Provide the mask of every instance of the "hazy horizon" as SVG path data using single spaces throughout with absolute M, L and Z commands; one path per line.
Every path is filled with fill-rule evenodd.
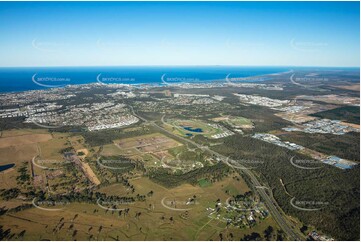
M 80 68 L 101 67 L 275 67 L 306 68 L 356 68 L 360 69 L 360 66 L 314 66 L 298 65 L 300 66 L 292 65 L 90 65 L 68 66 L 64 66 L 66 65 L 60 66 L 61 65 L 57 66 L 0 66 L 0 68 Z

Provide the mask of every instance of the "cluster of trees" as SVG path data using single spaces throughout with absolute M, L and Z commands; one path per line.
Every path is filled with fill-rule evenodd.
M 17 197 L 20 193 L 21 192 L 20 189 L 16 188 L 11 188 L 9 189 L 2 189 L 0 195 L 2 199 L 7 200 L 13 199 Z
M 35 125 L 36 124 L 28 123 L 24 123 L 25 119 L 24 117 L 16 117 L 12 118 L 1 118 L 0 121 L 0 130 L 16 129 L 29 128 L 33 128 L 35 129 L 40 127 Z M 13 108 L 8 106 L 7 108 Z M 15 108 L 18 108 L 18 106 L 15 106 Z
M 22 230 L 20 233 L 16 234 L 17 233 L 12 233 L 10 227 L 9 229 L 5 229 L 1 224 L 0 227 L 0 240 L 21 240 L 24 236 L 26 232 L 26 230 Z
M 261 241 L 265 240 L 269 241 L 273 240 L 282 241 L 284 240 L 284 235 L 283 231 L 279 230 L 275 231 L 273 227 L 272 226 L 268 226 L 263 232 L 263 237 L 262 239 L 262 235 L 256 232 L 252 232 L 251 234 L 247 234 L 243 236 L 244 237 L 239 240 L 243 241 Z
M 334 109 L 320 112 L 310 115 L 313 116 L 323 118 L 340 120 L 344 120 L 351 123 L 360 124 L 360 108 L 355 106 L 343 106 L 345 107 L 341 107 Z
M 252 197 L 253 196 L 253 192 L 252 191 L 248 191 L 243 194 L 238 194 L 234 196 L 233 197 L 235 201 L 241 201 L 249 197 Z
M 65 153 L 74 151 L 74 149 L 70 146 L 65 148 L 64 148 L 59 151 L 59 153 L 64 154 Z
M 234 135 L 226 138 L 224 144 L 212 147 L 216 151 L 237 160 L 256 160 L 255 164 L 248 164 L 254 168 L 253 171 L 259 176 L 263 184 L 267 184 L 273 190 L 273 194 L 277 202 L 285 212 L 293 216 L 297 217 L 306 224 L 313 225 L 318 229 L 338 239 L 357 240 L 359 235 L 359 223 L 360 215 L 359 194 L 360 171 L 358 167 L 348 170 L 342 170 L 332 166 L 320 163 L 321 169 L 308 170 L 297 168 L 290 163 L 290 158 L 294 156 L 297 159 L 310 160 L 310 157 L 300 155 L 294 152 L 250 137 Z M 290 205 L 290 199 L 294 196 L 299 201 L 308 201 L 321 202 L 321 205 L 313 205 L 321 208 L 321 210 L 310 212 L 298 210 Z M 282 178 L 285 187 L 279 182 Z M 284 192 L 286 188 L 288 192 L 291 196 Z
M 28 173 L 28 168 L 27 164 L 28 164 L 27 162 L 23 162 L 22 166 L 18 169 L 19 174 L 20 172 L 19 176 L 16 177 L 17 183 L 21 185 L 27 184 L 28 186 L 30 183 L 30 175 Z

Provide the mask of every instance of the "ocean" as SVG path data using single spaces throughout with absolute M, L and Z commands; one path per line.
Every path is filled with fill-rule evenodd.
M 46 67 L 42 68 L 24 67 L 0 68 L 0 92 L 15 92 L 31 90 L 37 90 L 55 87 L 61 87 L 69 85 L 96 83 L 111 84 L 109 83 L 138 85 L 142 84 L 161 85 L 179 83 L 194 83 L 207 82 L 221 80 L 228 78 L 245 78 L 244 82 L 264 81 L 263 79 L 249 78 L 250 77 L 283 72 L 293 69 L 289 67 L 245 67 L 223 66 L 178 67 L 148 66 L 146 67 Z

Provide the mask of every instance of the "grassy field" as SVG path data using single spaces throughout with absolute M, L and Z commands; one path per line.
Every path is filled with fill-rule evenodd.
M 172 189 L 167 189 L 151 181 L 147 178 L 143 177 L 129 181 L 135 188 L 136 193 L 147 194 L 152 191 L 153 195 L 147 198 L 146 202 L 137 202 L 120 207 L 130 209 L 128 215 L 119 215 L 119 211 L 110 211 L 95 204 L 79 203 L 64 204 L 59 211 L 46 211 L 35 207 L 14 213 L 9 213 L 0 217 L 0 224 L 3 224 L 5 229 L 10 229 L 14 239 L 35 240 L 49 239 L 54 240 L 166 240 L 218 240 L 219 233 L 227 234 L 232 233 L 236 241 L 247 234 L 258 230 L 261 235 L 269 224 L 276 229 L 278 228 L 273 219 L 269 217 L 252 228 L 239 229 L 230 225 L 227 229 L 225 221 L 208 217 L 207 207 L 212 206 L 218 198 L 223 204 L 229 196 L 223 190 L 231 186 L 242 194 L 249 190 L 243 180 L 239 181 L 229 176 L 221 181 L 205 187 L 186 184 Z M 114 184 L 109 186 L 100 188 L 98 191 L 109 195 L 128 196 L 132 193 L 121 184 Z M 186 200 L 196 195 L 196 204 L 185 205 Z M 176 207 L 170 204 L 174 201 L 178 203 Z M 134 215 L 141 212 L 139 218 Z
M 202 187 L 206 187 L 211 185 L 211 183 L 206 179 L 200 179 L 198 182 L 199 186 Z
M 243 117 L 237 116 L 238 117 L 230 116 L 220 116 L 222 117 L 213 118 L 212 120 L 216 122 L 222 122 L 226 123 L 232 127 L 235 128 L 242 128 L 249 129 L 253 128 L 253 124 L 251 120 Z
M 36 189 L 45 189 L 46 185 L 54 192 L 65 192 L 66 188 L 70 190 L 69 184 L 75 187 L 85 180 L 80 171 L 77 171 L 75 167 L 70 167 L 70 170 L 64 166 L 68 165 L 63 156 L 63 150 L 70 147 L 74 144 L 74 139 L 80 139 L 78 136 L 70 140 L 72 134 L 45 131 L 40 129 L 30 130 L 25 129 L 23 130 L 12 130 L 3 132 L 4 137 L 0 139 L 6 147 L 0 148 L 0 165 L 11 164 L 15 164 L 15 167 L 0 173 L 0 189 L 20 188 L 24 192 L 34 185 Z M 26 173 L 30 176 L 29 180 L 20 185 L 18 180 L 20 175 L 19 169 L 27 169 Z M 32 168 L 34 172 L 34 178 L 31 172 Z M 82 147 L 77 142 L 78 147 Z M 33 161 L 35 165 L 31 165 Z
M 114 144 L 107 144 L 109 145 L 104 145 L 101 153 L 104 156 L 112 156 L 121 155 L 122 153 L 118 146 L 117 146 Z M 99 150 L 99 147 L 94 147 L 93 146 L 94 150 Z
M 48 141 L 48 142 L 39 143 L 38 145 L 39 149 L 39 156 L 43 159 L 50 159 L 63 160 L 63 155 L 61 152 L 63 149 L 69 146 L 68 137 L 69 136 L 65 134 L 55 133 L 53 135 L 53 139 Z
M 10 137 L 25 135 L 36 134 L 48 134 L 48 131 L 45 129 L 12 129 L 8 130 L 4 130 L 0 132 L 1 135 L 0 136 L 1 138 Z
M 252 128 L 253 124 L 249 119 L 242 117 L 236 117 L 228 119 L 228 122 L 231 126 L 243 128 Z
M 25 134 L 27 135 L 23 135 L 4 137 L 0 138 L 0 148 L 6 148 L 4 147 L 23 145 L 36 143 L 49 141 L 53 137 L 49 134 Z
M 0 173 L 0 189 L 6 189 L 13 188 L 18 186 L 16 179 L 19 175 L 18 169 L 25 164 L 29 164 L 33 157 L 39 154 L 39 147 L 43 145 L 47 146 L 52 147 L 53 137 L 50 133 L 45 130 L 39 129 L 31 130 L 25 129 L 23 130 L 12 130 L 2 131 L 2 135 L 0 139 L 0 165 L 11 164 L 15 164 L 14 168 L 1 172 Z M 50 152 L 51 154 L 54 149 L 51 148 L 46 150 Z

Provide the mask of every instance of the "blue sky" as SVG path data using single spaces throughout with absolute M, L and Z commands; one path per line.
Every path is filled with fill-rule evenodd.
M 0 66 L 113 66 L 146 65 L 231 65 L 254 66 L 360 66 L 360 49 L 359 2 L 60 2 L 0 2 Z

